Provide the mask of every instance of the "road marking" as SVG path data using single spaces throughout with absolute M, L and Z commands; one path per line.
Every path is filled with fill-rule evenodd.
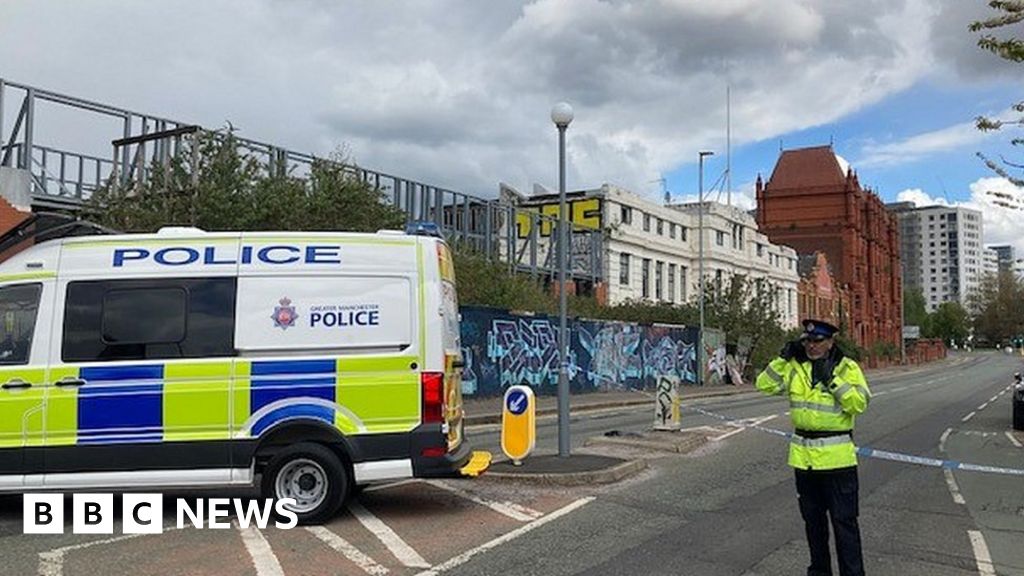
M 1006 435 L 1015 446 L 1019 448 L 1024 448 L 1022 445 L 1009 430 L 1005 432 Z
M 882 391 L 871 394 L 874 397 L 878 397 L 886 394 L 890 392 L 888 391 Z
M 398 487 L 403 485 L 419 483 L 420 479 L 407 479 L 398 481 L 368 486 L 363 489 L 364 493 L 372 492 L 390 488 Z
M 998 398 L 999 394 L 995 395 L 989 399 L 989 402 L 995 402 Z
M 952 428 L 947 428 L 940 438 L 940 442 L 939 447 L 940 452 L 945 452 L 945 443 L 952 431 Z
M 897 392 L 902 391 L 907 389 L 907 386 L 902 386 L 889 390 L 892 392 Z
M 520 505 L 510 501 L 498 502 L 487 500 L 465 492 L 438 480 L 428 480 L 424 482 L 438 488 L 446 490 L 466 499 L 486 507 L 492 510 L 515 520 L 523 522 L 529 522 L 541 517 L 543 513 Z
M 262 534 L 255 526 L 251 525 L 243 529 L 239 525 L 236 519 L 233 523 L 240 532 L 243 543 L 249 554 L 256 569 L 257 576 L 284 576 L 284 572 L 269 544 Z
M 981 532 L 974 530 L 968 530 L 968 534 L 976 560 L 978 571 L 981 576 L 996 576 L 989 551 Z
M 976 409 L 979 411 L 983 410 L 988 407 L 986 406 L 990 403 L 986 402 L 982 404 Z
M 430 568 L 431 565 L 389 527 L 355 500 L 348 504 L 348 508 L 359 522 L 379 539 L 400 562 L 406 566 L 417 568 Z
M 776 414 L 763 417 L 758 417 L 742 420 L 735 426 L 739 426 L 734 430 L 708 439 L 711 441 L 720 441 L 745 430 L 750 426 L 756 426 L 775 418 L 779 416 Z
M 594 500 L 596 497 L 584 497 L 573 502 L 564 507 L 495 539 L 461 554 L 437 566 L 430 570 L 419 573 L 415 576 L 434 576 L 468 562 L 472 557 L 510 541 L 532 530 L 570 513 Z
M 311 533 L 330 547 L 339 552 L 362 569 L 365 573 L 375 576 L 384 576 L 390 572 L 387 568 L 377 563 L 370 557 L 359 550 L 353 545 L 325 527 L 321 526 L 310 526 L 305 529 Z
M 977 412 L 972 411 L 963 418 L 962 417 L 962 422 L 966 422 L 972 418 L 976 413 Z
M 67 552 L 88 548 L 94 546 L 108 544 L 118 542 L 143 536 L 143 534 L 130 534 L 111 538 L 67 546 L 39 553 L 39 559 L 38 572 L 39 576 L 61 576 L 63 573 L 63 566 L 64 558 Z
M 960 492 L 951 469 L 943 469 L 944 475 L 949 489 L 955 503 L 963 505 L 965 501 Z

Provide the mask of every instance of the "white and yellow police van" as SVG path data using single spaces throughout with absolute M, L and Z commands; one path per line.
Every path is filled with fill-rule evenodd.
M 463 436 L 459 318 L 453 265 L 448 246 L 435 235 L 384 231 L 375 234 L 327 233 L 206 232 L 192 228 L 166 228 L 155 234 L 63 238 L 31 246 L 0 265 L 0 491 L 108 489 L 127 490 L 260 484 L 264 498 L 295 498 L 294 511 L 304 523 L 330 518 L 355 486 L 392 479 L 478 474 L 490 464 L 490 454 L 471 451 Z

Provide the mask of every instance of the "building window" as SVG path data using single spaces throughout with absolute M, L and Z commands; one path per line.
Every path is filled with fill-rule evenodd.
M 627 253 L 620 253 L 620 265 L 619 275 L 620 285 L 624 286 L 628 286 L 630 273 L 629 267 L 630 263 L 630 255 Z
M 642 263 L 642 283 L 641 290 L 643 298 L 650 298 L 650 269 L 651 259 L 645 258 Z
M 658 235 L 663 235 L 663 223 L 664 223 L 662 219 L 658 218 L 657 221 L 657 227 L 656 225 Z
M 631 207 L 624 205 L 620 205 L 620 220 L 622 224 L 626 225 L 630 225 L 632 222 L 632 211 Z
M 675 239 L 676 235 L 676 224 L 672 223 L 670 223 L 669 228 L 669 234 L 671 239 Z
M 792 270 L 793 268 L 793 259 L 788 259 L 787 257 L 788 269 Z
M 676 268 L 676 264 L 668 264 L 667 289 L 667 299 L 670 303 L 675 301 L 675 290 Z
M 663 300 L 663 293 L 662 289 L 663 283 L 663 262 L 657 261 L 655 265 L 655 299 L 659 301 Z
M 716 244 L 719 246 L 724 246 L 725 244 L 725 239 L 726 235 L 725 232 L 721 231 L 716 231 Z
M 651 231 L 651 216 L 648 214 L 644 214 L 643 225 L 643 229 L 646 233 Z
M 763 257 L 764 246 L 763 245 L 758 243 L 757 246 L 757 257 Z
M 680 266 L 680 281 L 681 301 L 686 302 L 688 298 L 687 270 L 687 266 Z

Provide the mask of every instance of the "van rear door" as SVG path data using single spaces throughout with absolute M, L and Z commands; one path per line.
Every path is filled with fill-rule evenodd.
M 455 450 L 463 441 L 463 427 L 462 374 L 464 363 L 461 349 L 460 330 L 460 318 L 453 258 L 449 248 L 442 240 L 436 243 L 441 282 L 441 304 L 443 320 L 442 337 L 445 361 L 445 369 L 444 387 L 446 411 L 445 420 L 448 428 L 447 437 L 449 451 Z

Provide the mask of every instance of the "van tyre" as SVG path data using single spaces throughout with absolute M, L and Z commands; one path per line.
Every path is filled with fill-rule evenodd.
M 299 443 L 285 448 L 273 456 L 262 474 L 261 491 L 264 498 L 271 498 L 276 501 L 285 498 L 294 498 L 297 504 L 289 507 L 298 517 L 299 524 L 320 524 L 332 518 L 345 500 L 351 488 L 352 482 L 347 468 L 334 452 L 322 445 L 311 443 Z

